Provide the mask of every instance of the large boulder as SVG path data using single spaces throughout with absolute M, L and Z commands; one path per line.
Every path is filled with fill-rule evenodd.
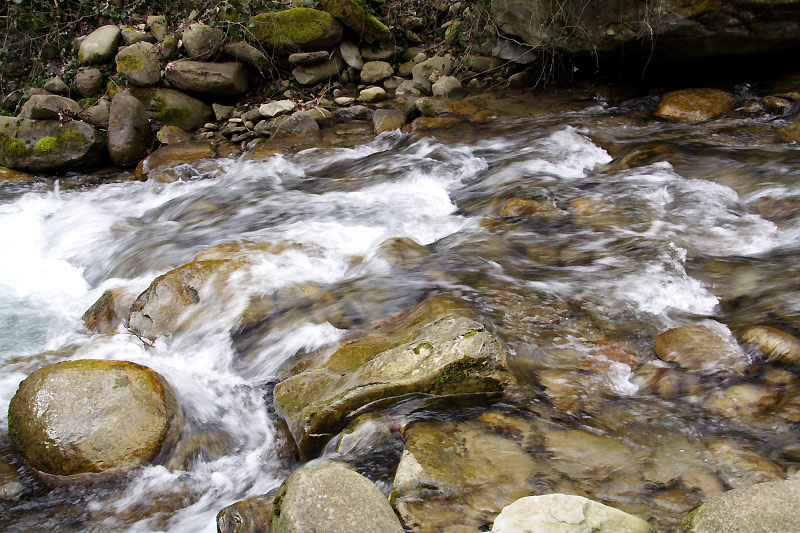
M 34 120 L 11 117 L 0 117 L 0 165 L 19 170 L 34 172 L 41 172 L 76 169 L 84 170 L 103 161 L 107 154 L 105 136 L 98 130 L 85 122 L 72 120 L 62 123 L 58 120 Z
M 132 88 L 131 93 L 143 103 L 151 118 L 162 123 L 178 127 L 186 131 L 192 131 L 213 120 L 214 115 L 210 106 L 204 102 L 177 90 L 165 88 L 147 89 L 140 89 Z
M 306 466 L 296 471 L 284 482 L 275 498 L 270 530 L 273 533 L 305 533 L 313 531 L 332 533 L 350 533 L 354 531 L 369 531 L 387 533 L 402 533 L 403 529 L 386 498 L 371 481 L 343 465 L 335 462 L 322 465 Z
M 79 113 L 81 109 L 79 104 L 70 98 L 54 95 L 33 95 L 27 101 L 20 112 L 19 118 L 26 119 L 58 119 L 60 114 L 64 111 L 75 113 Z
M 108 130 L 108 148 L 112 161 L 118 166 L 129 166 L 138 163 L 146 154 L 152 140 L 148 115 L 142 103 L 128 92 L 122 92 L 114 96 L 110 106 Z
M 251 29 L 255 38 L 267 45 L 285 51 L 292 51 L 296 49 L 309 50 L 319 50 L 333 47 L 341 41 L 343 32 L 342 24 L 328 13 L 314 9 L 300 7 L 274 13 L 265 13 L 251 18 Z
M 115 60 L 117 71 L 126 81 L 136 86 L 144 87 L 157 84 L 161 79 L 161 66 L 156 47 L 152 44 L 148 42 L 141 42 L 125 47 L 117 54 Z
M 697 123 L 706 121 L 733 110 L 736 102 L 734 98 L 725 92 L 718 89 L 708 88 L 700 88 L 698 89 L 687 89 L 671 92 L 663 95 L 655 113 L 657 117 L 674 122 Z
M 368 11 L 365 5 L 357 0 L 322 0 L 320 4 L 323 9 L 341 21 L 346 25 L 357 32 L 364 41 L 371 44 L 375 42 L 385 40 L 390 37 L 391 33 L 388 27 Z
M 180 60 L 167 64 L 165 77 L 171 85 L 179 89 L 220 96 L 232 96 L 241 94 L 247 91 L 249 83 L 249 75 L 246 65 L 241 62 L 211 63 L 186 60 Z
M 377 400 L 413 393 L 444 394 L 490 392 L 500 391 L 509 380 L 503 350 L 498 340 L 483 325 L 463 316 L 446 312 L 439 316 L 428 316 L 425 305 L 410 315 L 411 326 L 407 321 L 383 335 L 372 335 L 344 344 L 322 364 L 289 378 L 276 386 L 274 393 L 276 407 L 287 422 L 301 453 L 310 453 L 345 426 L 347 416 L 363 406 Z M 421 316 L 427 316 L 427 320 L 414 322 Z
M 110 61 L 114 57 L 121 39 L 121 31 L 118 26 L 112 25 L 106 25 L 97 29 L 84 38 L 79 48 L 78 57 L 80 61 L 89 64 L 104 64 Z
M 181 414 L 174 391 L 165 379 L 151 369 L 131 362 L 99 360 L 77 360 L 53 364 L 35 371 L 21 383 L 9 406 L 9 433 L 15 445 L 32 467 L 44 473 L 60 476 L 126 470 L 150 463 L 158 458 L 163 448 L 175 439 L 180 429 Z
M 505 507 L 497 517 L 492 528 L 493 533 L 515 533 L 523 531 L 533 531 L 543 533 L 582 533 L 590 531 L 594 533 L 655 533 L 654 528 L 644 520 L 619 510 L 580 496 L 561 494 L 549 494 L 545 495 L 524 497 Z
M 679 529 L 679 533 L 732 533 L 736 532 L 761 533 L 785 532 L 796 531 L 800 520 L 800 480 L 793 480 L 762 483 L 748 487 L 729 491 L 709 500 L 690 513 L 684 520 Z
M 182 40 L 184 49 L 188 58 L 199 61 L 204 61 L 213 58 L 219 52 L 224 36 L 224 32 L 220 29 L 211 27 L 207 25 L 199 23 L 192 23 L 183 31 Z
M 313 85 L 337 76 L 345 69 L 345 63 L 338 54 L 335 54 L 327 60 L 319 63 L 299 65 L 292 70 L 292 74 L 299 83 L 303 85 Z

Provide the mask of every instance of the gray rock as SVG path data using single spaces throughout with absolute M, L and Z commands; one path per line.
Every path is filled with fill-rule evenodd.
M 192 60 L 199 61 L 204 61 L 212 58 L 219 53 L 224 35 L 221 29 L 211 27 L 207 25 L 198 23 L 193 23 L 186 28 L 182 35 L 183 46 L 187 57 Z
M 397 76 L 393 76 L 384 80 L 383 85 L 384 89 L 390 92 L 394 92 L 405 80 L 401 77 Z
M 406 97 L 410 96 L 417 97 L 421 96 L 422 92 L 417 88 L 417 84 L 412 80 L 404 80 L 395 90 L 395 97 Z
M 101 127 L 107 127 L 109 123 L 110 103 L 108 99 L 104 98 L 100 98 L 95 105 L 92 106 L 85 110 L 86 114 L 93 123 Z
M 339 52 L 344 60 L 349 66 L 359 70 L 363 69 L 364 63 L 361 54 L 357 45 L 346 39 L 339 44 Z
M 110 106 L 108 130 L 108 148 L 112 161 L 118 166 L 131 166 L 139 162 L 146 154 L 152 140 L 148 116 L 143 104 L 128 92 L 121 92 L 114 96 Z
M 83 39 L 78 54 L 79 61 L 89 64 L 104 64 L 110 61 L 114 57 L 121 39 L 121 32 L 118 26 L 112 25 L 106 25 L 97 29 Z
M 451 74 L 453 69 L 452 62 L 449 57 L 435 56 L 415 65 L 412 69 L 412 75 L 415 82 L 422 83 L 430 83 L 430 79 L 431 75 L 435 74 L 447 76 Z
M 148 42 L 138 42 L 138 43 L 122 48 L 115 58 L 117 72 L 127 81 L 135 86 L 144 87 L 157 84 L 161 79 L 161 67 L 157 51 L 154 45 Z
M 105 77 L 99 69 L 95 68 L 85 68 L 78 72 L 73 79 L 73 87 L 80 96 L 87 98 L 96 96 L 103 92 L 105 84 Z
M 331 55 L 325 51 L 316 51 L 314 52 L 303 52 L 291 54 L 288 59 L 290 63 L 297 64 L 302 64 L 313 63 L 325 60 Z
M 65 97 L 53 95 L 34 95 L 24 104 L 18 118 L 29 119 L 55 119 L 59 118 L 59 113 L 65 110 L 70 112 L 77 113 L 81 111 L 80 105 L 73 100 Z
M 292 112 L 295 108 L 294 102 L 290 100 L 281 100 L 263 104 L 258 109 L 260 115 L 266 118 L 274 118 L 274 117 Z
M 170 61 L 178 56 L 179 48 L 179 43 L 178 38 L 174 35 L 169 35 L 159 42 L 161 54 L 161 58 L 166 61 Z
M 534 63 L 538 58 L 532 47 L 521 45 L 508 40 L 499 39 L 492 50 L 492 55 L 497 58 L 504 60 L 513 62 L 522 65 L 528 65 Z
M 167 65 L 165 77 L 170 84 L 179 89 L 196 92 L 222 96 L 230 96 L 242 94 L 247 91 L 249 84 L 249 76 L 245 64 L 240 62 L 213 63 L 185 60 L 178 60 Z
M 583 533 L 589 531 L 599 533 L 655 533 L 654 529 L 644 520 L 619 510 L 579 496 L 560 494 L 549 494 L 545 495 L 524 497 L 505 507 L 497 517 L 492 528 L 493 533 L 517 533 L 523 531 L 534 531 L 544 533 Z
M 243 41 L 238 41 L 226 44 L 225 49 L 226 53 L 238 60 L 246 63 L 258 69 L 262 74 L 271 72 L 272 66 L 269 57 L 267 56 L 257 48 Z
M 51 93 L 63 96 L 69 94 L 69 88 L 63 80 L 59 77 L 54 77 L 47 81 L 43 87 L 46 90 Z
M 234 109 L 234 106 L 228 106 L 220 104 L 215 103 L 211 105 L 215 117 L 217 121 L 222 121 L 232 117 Z
M 354 103 L 356 98 L 344 96 L 339 96 L 334 99 L 335 104 L 339 106 L 348 106 Z
M 126 45 L 131 45 L 140 42 L 146 42 L 155 43 L 156 39 L 150 34 L 144 31 L 141 31 L 131 27 L 123 27 L 121 30 L 122 39 Z
M 313 85 L 337 76 L 344 70 L 345 66 L 344 62 L 338 54 L 334 54 L 331 58 L 324 62 L 299 66 L 292 70 L 292 74 L 299 83 L 303 85 Z
M 259 108 L 255 108 L 249 110 L 242 113 L 241 118 L 246 126 L 248 122 L 256 121 L 260 121 L 262 118 L 262 114 Z M 208 124 L 204 126 L 207 128 L 210 126 Z M 294 107 L 292 104 L 292 110 Z
M 374 129 L 376 134 L 388 131 L 398 130 L 399 129 L 406 124 L 406 116 L 403 111 L 395 109 L 382 109 L 374 111 L 373 120 Z
M 341 122 L 345 122 L 353 120 L 371 120 L 374 111 L 363 105 L 352 105 L 352 106 L 340 109 L 336 109 L 334 112 L 334 119 Z
M 279 123 L 275 131 L 275 136 L 315 135 L 319 133 L 319 126 L 315 120 L 305 111 L 298 111 Z
M 325 108 L 320 106 L 319 106 L 306 110 L 310 117 L 314 119 L 320 127 L 326 126 L 333 122 L 334 116 L 332 112 Z
M 377 83 L 391 76 L 394 72 L 393 67 L 389 63 L 382 61 L 370 61 L 365 63 L 361 71 L 360 75 L 362 83 L 371 84 Z
M 324 465 L 304 467 L 294 472 L 282 485 L 275 499 L 271 531 L 286 533 L 304 533 L 315 531 L 330 533 L 350 533 L 354 531 L 364 531 L 388 533 L 402 533 L 403 529 L 387 500 L 371 481 L 340 464 L 330 463 Z
M 393 44 L 386 44 L 381 46 L 363 46 L 360 51 L 363 59 L 367 61 L 393 61 L 398 56 L 402 55 L 403 51 L 403 48 Z
M 152 118 L 162 123 L 176 126 L 186 131 L 192 131 L 212 120 L 213 114 L 211 108 L 208 104 L 179 91 L 165 88 L 158 88 L 154 89 L 143 89 L 133 90 L 132 94 L 141 101 Z
M 146 26 L 150 31 L 158 42 L 164 41 L 168 34 L 168 29 L 166 19 L 163 15 L 148 15 L 146 21 Z
M 442 76 L 432 87 L 433 95 L 439 97 L 452 97 L 462 95 L 464 91 L 461 83 L 457 78 L 450 76 Z
M 385 100 L 388 96 L 385 90 L 381 87 L 370 87 L 363 90 L 359 92 L 359 98 L 364 101 L 369 103 L 374 102 L 379 102 Z

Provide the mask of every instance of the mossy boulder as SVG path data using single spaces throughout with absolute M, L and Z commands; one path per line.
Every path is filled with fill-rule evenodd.
M 77 168 L 82 170 L 100 163 L 107 157 L 105 138 L 100 131 L 82 121 L 67 121 L 63 123 L 57 120 L 34 120 L 9 117 L 0 117 L 0 165 L 14 169 L 30 172 L 42 172 L 68 170 Z
M 78 59 L 82 62 L 89 64 L 104 64 L 110 61 L 116 52 L 121 39 L 121 31 L 118 26 L 112 25 L 106 25 L 95 30 L 83 39 L 80 45 L 78 55 Z
M 364 4 L 356 0 L 322 0 L 320 3 L 321 8 L 343 22 L 346 25 L 357 32 L 364 41 L 371 44 L 380 41 L 388 39 L 391 35 L 389 28 L 368 11 Z
M 165 88 L 148 89 L 142 88 L 131 88 L 131 93 L 142 102 L 151 118 L 165 124 L 178 127 L 188 132 L 198 129 L 208 122 L 213 120 L 214 115 L 210 106 L 202 101 L 177 90 Z
M 149 119 L 146 111 L 141 102 L 126 91 L 118 94 L 112 100 L 109 113 L 108 136 L 108 148 L 112 161 L 118 166 L 131 166 L 139 162 L 146 154 L 152 141 Z
M 152 44 L 148 42 L 141 42 L 125 47 L 117 54 L 115 60 L 117 71 L 126 81 L 136 86 L 145 87 L 157 84 L 161 79 L 161 68 L 156 47 Z
M 273 514 L 269 531 L 273 533 L 305 533 L 313 531 L 332 533 L 350 533 L 354 531 L 364 531 L 388 533 L 402 533 L 403 529 L 387 500 L 378 488 L 368 479 L 340 463 L 329 463 L 324 465 L 306 466 L 296 471 L 284 482 L 274 500 Z
M 167 64 L 165 77 L 173 87 L 184 90 L 220 96 L 233 96 L 241 94 L 247 91 L 249 84 L 249 74 L 246 65 L 241 62 L 234 62 L 214 63 L 185 60 L 180 60 Z
M 696 89 L 687 89 L 671 92 L 663 95 L 655 113 L 657 117 L 674 122 L 699 123 L 715 118 L 734 109 L 736 101 L 732 96 L 722 90 L 711 88 L 700 88 Z
M 34 372 L 21 383 L 9 406 L 9 433 L 16 447 L 32 467 L 47 474 L 65 476 L 112 471 L 123 471 L 153 462 L 178 434 L 182 417 L 174 391 L 164 378 L 149 368 L 127 361 L 75 360 L 46 366 Z
M 458 314 L 444 313 L 413 325 L 403 324 L 382 335 L 370 336 L 344 344 L 324 363 L 287 379 L 276 386 L 274 393 L 276 407 L 287 423 L 302 454 L 308 455 L 345 426 L 349 415 L 366 404 L 379 400 L 411 393 L 446 394 L 502 391 L 509 378 L 506 370 L 505 355 L 499 341 L 481 324 Z M 424 307 L 411 316 L 422 317 Z
M 333 47 L 341 41 L 343 32 L 342 24 L 330 14 L 316 9 L 298 7 L 283 11 L 258 15 L 251 19 L 250 27 L 254 37 L 266 45 L 284 51 L 293 51 L 297 49 L 314 51 Z

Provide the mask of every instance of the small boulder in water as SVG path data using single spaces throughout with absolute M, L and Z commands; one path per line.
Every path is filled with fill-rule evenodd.
M 180 176 L 172 176 L 167 172 L 170 168 L 204 159 L 216 157 L 216 152 L 213 145 L 210 141 L 198 141 L 190 140 L 164 146 L 153 152 L 138 164 L 136 168 L 136 178 L 144 181 L 150 177 L 158 177 L 160 181 L 176 181 Z
M 722 90 L 710 88 L 701 88 L 697 89 L 687 89 L 671 92 L 663 95 L 654 116 L 674 122 L 697 123 L 706 121 L 721 115 L 734 109 L 736 102 L 734 98 Z
M 31 466 L 42 472 L 59 476 L 126 470 L 150 463 L 158 457 L 164 447 L 178 435 L 181 415 L 174 391 L 164 378 L 149 368 L 127 361 L 75 360 L 45 366 L 29 375 L 20 385 L 9 406 L 9 433 L 15 445 Z
M 776 328 L 767 326 L 757 326 L 747 330 L 742 337 L 742 341 L 750 345 L 763 355 L 768 361 L 775 361 L 792 365 L 800 364 L 800 339 L 790 334 Z
M 716 439 L 706 444 L 720 477 L 730 488 L 741 488 L 760 483 L 785 479 L 783 471 L 777 464 L 753 451 L 741 447 L 733 441 L 726 439 Z
M 657 335 L 655 348 L 657 356 L 664 361 L 676 363 L 686 369 L 706 372 L 725 370 L 735 372 L 740 372 L 744 370 L 748 363 L 746 355 L 709 328 L 705 326 L 690 324 L 667 330 Z
M 277 488 L 265 494 L 250 497 L 223 508 L 216 516 L 217 528 L 217 533 L 264 533 L 269 532 L 271 519 L 273 511 L 273 501 L 278 491 Z
M 114 333 L 124 322 L 129 312 L 131 305 L 135 299 L 136 294 L 119 288 L 105 291 L 101 296 L 84 314 L 82 318 L 86 327 L 90 330 L 99 333 Z

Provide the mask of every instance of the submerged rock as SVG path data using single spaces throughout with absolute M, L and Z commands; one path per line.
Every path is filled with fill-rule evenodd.
M 706 121 L 733 110 L 736 102 L 732 96 L 718 89 L 703 88 L 701 89 L 687 89 L 668 93 L 663 96 L 655 113 L 657 117 L 676 122 L 697 123 Z
M 800 339 L 779 329 L 768 326 L 757 326 L 747 330 L 742 337 L 742 341 L 750 345 L 763 355 L 769 361 L 774 361 L 792 365 L 800 364 Z
M 9 433 L 18 449 L 32 466 L 42 472 L 59 476 L 127 470 L 152 462 L 177 435 L 181 420 L 180 410 L 172 387 L 158 374 L 149 368 L 127 361 L 77 360 L 53 364 L 35 371 L 21 383 L 9 406 Z
M 751 450 L 740 447 L 733 441 L 725 439 L 717 439 L 708 443 L 707 447 L 713 458 L 713 462 L 716 466 L 721 479 L 731 488 L 742 488 L 759 483 L 782 480 L 786 477 L 781 468 L 775 463 Z
M 705 372 L 722 371 L 738 373 L 743 371 L 748 364 L 747 356 L 739 349 L 706 326 L 690 324 L 667 330 L 657 335 L 655 341 L 656 354 L 664 361 L 677 363 L 683 368 Z
M 546 495 L 524 497 L 505 507 L 495 521 L 491 531 L 498 533 L 515 533 L 526 531 L 545 533 L 582 533 L 591 531 L 593 533 L 655 533 L 655 529 L 643 520 L 627 513 L 580 496 L 561 494 L 550 494 Z
M 402 533 L 403 529 L 384 495 L 366 478 L 339 463 L 330 463 L 322 465 L 303 467 L 296 471 L 284 482 L 274 500 L 270 531 L 277 533 L 304 533 L 315 531 L 330 533 L 351 533 L 355 531 L 365 531 L 387 533 Z
M 0 460 L 0 501 L 10 501 L 15 500 L 22 495 L 24 488 L 21 482 L 17 471 L 13 466 L 2 460 Z

